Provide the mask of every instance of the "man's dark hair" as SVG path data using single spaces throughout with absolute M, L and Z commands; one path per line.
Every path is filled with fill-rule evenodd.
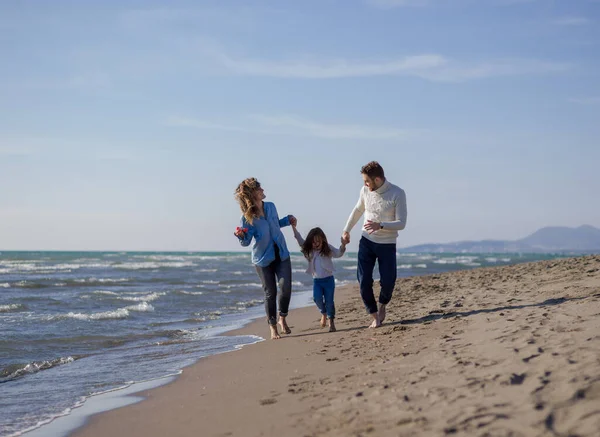
M 384 179 L 384 171 L 380 164 L 376 161 L 372 161 L 365 165 L 361 169 L 361 174 L 366 174 L 369 178 L 373 179 L 377 177 Z

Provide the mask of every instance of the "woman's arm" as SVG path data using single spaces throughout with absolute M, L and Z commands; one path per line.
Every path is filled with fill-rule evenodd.
M 291 225 L 293 226 L 297 223 L 297 219 L 292 215 L 287 215 L 279 220 L 280 229 L 282 227 L 283 227 Z
M 289 226 L 294 222 L 295 223 L 296 218 L 292 215 L 289 215 L 285 216 L 280 219 L 275 205 L 273 204 L 272 203 L 273 208 L 273 212 L 278 221 L 280 228 L 284 227 Z
M 246 247 L 250 244 L 255 232 L 255 228 L 246 222 L 245 218 L 242 218 L 240 222 L 240 227 L 235 230 L 234 235 L 238 238 L 240 245 Z

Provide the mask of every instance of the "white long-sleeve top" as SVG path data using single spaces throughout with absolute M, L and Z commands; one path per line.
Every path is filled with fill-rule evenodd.
M 361 189 L 358 202 L 351 213 L 344 228 L 344 232 L 350 232 L 363 214 L 364 216 L 363 230 L 362 235 L 373 242 L 382 244 L 395 243 L 398 235 L 398 231 L 403 230 L 406 225 L 407 217 L 406 196 L 404 190 L 386 180 L 380 188 L 374 191 L 370 191 L 368 187 L 364 186 Z M 364 225 L 369 220 L 379 223 L 384 227 L 370 234 L 364 229 Z
M 316 253 L 313 249 L 309 255 L 308 263 L 308 267 L 305 272 L 309 274 L 314 278 L 324 278 L 332 276 L 334 274 L 335 270 L 333 263 L 332 258 L 339 258 L 343 256 L 346 250 L 345 246 L 341 246 L 337 248 L 330 244 L 328 244 L 331 251 L 331 256 L 323 256 L 320 252 Z M 294 228 L 294 236 L 300 246 L 304 244 L 305 240 L 296 228 Z

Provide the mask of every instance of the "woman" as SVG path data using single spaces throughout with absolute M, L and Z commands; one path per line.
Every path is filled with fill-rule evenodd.
M 263 202 L 266 196 L 259 182 L 254 178 L 247 178 L 239 184 L 235 192 L 235 197 L 239 204 L 242 212 L 241 225 L 234 233 L 242 246 L 248 246 L 254 238 L 252 249 L 252 260 L 265 292 L 265 309 L 271 333 L 271 339 L 279 339 L 278 322 L 284 334 L 292 333 L 286 321 L 291 294 L 291 262 L 285 239 L 280 228 L 291 224 L 296 225 L 297 221 L 295 217 L 290 215 L 280 219 L 275 206 L 272 202 Z M 277 283 L 280 287 L 279 306 L 279 321 L 277 321 Z

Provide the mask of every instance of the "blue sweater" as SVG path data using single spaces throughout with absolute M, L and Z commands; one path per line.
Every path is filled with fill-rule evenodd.
M 241 246 L 249 246 L 254 237 L 254 243 L 252 247 L 252 264 L 262 267 L 265 267 L 275 260 L 275 253 L 274 244 L 278 246 L 280 258 L 284 261 L 290 257 L 285 238 L 280 228 L 290 225 L 289 215 L 279 219 L 276 207 L 272 202 L 263 202 L 263 207 L 265 216 L 259 218 L 255 218 L 251 226 L 242 215 L 241 222 L 241 228 L 248 228 L 248 230 L 243 238 L 239 238 Z

